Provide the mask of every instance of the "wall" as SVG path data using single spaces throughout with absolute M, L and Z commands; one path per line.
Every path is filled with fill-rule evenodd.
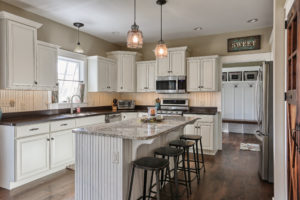
M 44 24 L 38 31 L 38 40 L 39 40 L 59 45 L 63 49 L 71 51 L 74 49 L 76 43 L 77 37 L 77 33 L 76 29 L 71 28 L 48 19 L 8 4 L 0 0 L 0 9 L 22 17 L 27 18 L 32 20 Z M 0 90 L 0 108 L 5 112 L 18 112 L 23 111 L 44 110 L 48 109 L 48 105 L 50 101 L 48 97 L 48 91 L 32 91 Z M 106 56 L 106 52 L 120 49 L 120 46 L 116 45 L 95 37 L 91 35 L 81 32 L 80 35 L 80 39 L 81 43 L 86 55 L 95 55 Z M 89 100 L 91 101 L 91 105 L 110 105 L 109 102 L 112 102 L 113 95 L 109 94 L 98 93 L 89 95 Z M 10 102 L 14 102 L 14 105 L 10 105 Z
M 191 51 L 191 56 L 197 56 L 218 55 L 222 56 L 235 55 L 245 54 L 260 53 L 271 52 L 271 48 L 269 42 L 272 30 L 272 27 L 267 28 L 254 30 L 229 33 L 215 35 L 201 36 L 197 37 L 178 40 L 166 41 L 168 47 L 188 46 Z M 252 35 L 261 35 L 261 49 L 259 50 L 229 53 L 227 51 L 227 39 L 237 37 L 251 36 Z M 141 52 L 143 55 L 145 60 L 151 60 L 155 59 L 153 51 L 155 49 L 156 43 L 145 43 Z

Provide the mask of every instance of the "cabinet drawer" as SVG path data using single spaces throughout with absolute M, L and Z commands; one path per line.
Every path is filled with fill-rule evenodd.
M 86 126 L 94 124 L 105 123 L 105 115 L 100 115 L 102 116 L 96 116 L 90 117 L 80 118 L 76 119 L 76 127 L 79 127 Z
M 213 123 L 214 121 L 214 115 L 205 115 L 189 114 L 184 114 L 185 117 L 198 117 L 200 118 L 196 121 L 199 122 L 206 122 Z
M 49 123 L 42 123 L 38 124 L 34 124 L 22 126 L 17 126 L 16 129 L 16 138 L 18 138 L 30 136 L 36 135 L 40 134 L 49 133 Z
M 58 121 L 52 122 L 50 124 L 50 128 L 51 132 L 54 132 L 64 130 L 71 129 L 75 128 L 75 120 L 60 120 L 62 121 Z

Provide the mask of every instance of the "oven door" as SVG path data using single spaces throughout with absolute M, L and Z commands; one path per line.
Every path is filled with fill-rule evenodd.
M 159 93 L 177 93 L 178 91 L 177 85 L 178 79 L 178 77 L 157 77 L 156 84 L 156 92 Z

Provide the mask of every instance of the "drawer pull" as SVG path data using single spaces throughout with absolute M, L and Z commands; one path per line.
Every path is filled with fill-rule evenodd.
M 38 128 L 31 128 L 33 129 L 29 129 L 29 131 L 36 131 L 40 129 Z
M 54 140 L 54 138 L 51 138 L 51 140 Z
M 66 124 L 62 124 L 59 126 L 67 126 L 69 124 L 64 123 Z
M 49 138 L 46 139 L 49 143 L 50 139 Z

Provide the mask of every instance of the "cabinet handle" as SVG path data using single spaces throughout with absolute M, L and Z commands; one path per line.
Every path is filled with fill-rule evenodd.
M 62 124 L 59 126 L 67 126 L 69 124 Z
M 49 138 L 46 139 L 49 143 L 50 139 Z
M 107 87 L 110 88 L 110 86 Z
M 56 83 L 56 86 L 59 86 L 59 83 Z
M 237 86 L 239 85 L 234 85 L 235 88 L 239 87 Z
M 54 138 L 51 138 L 51 140 L 54 140 Z
M 29 131 L 36 131 L 40 129 L 38 128 L 31 128 L 33 129 L 29 129 Z
M 38 82 L 36 81 L 34 81 L 35 86 Z
M 120 88 L 123 89 L 122 85 Z

